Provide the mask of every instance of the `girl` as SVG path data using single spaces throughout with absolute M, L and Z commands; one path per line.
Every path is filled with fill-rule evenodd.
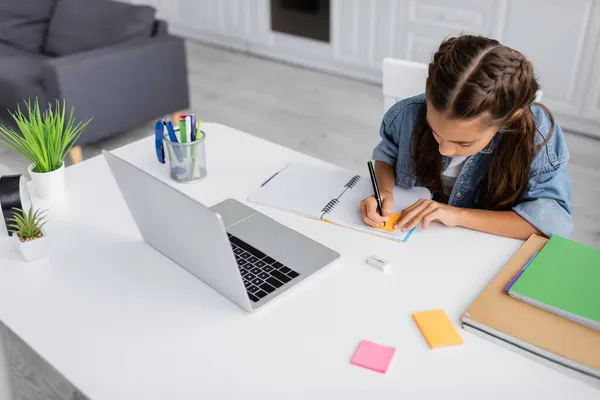
M 420 200 L 403 211 L 399 220 L 393 222 L 395 228 L 407 231 L 420 224 L 425 228 L 434 220 L 449 226 L 460 226 L 507 237 L 525 239 L 534 234 L 570 236 L 572 232 L 571 203 L 571 184 L 565 168 L 569 156 L 561 129 L 554 121 L 552 114 L 544 105 L 534 102 L 539 87 L 531 64 L 524 55 L 492 39 L 476 36 L 465 35 L 443 41 L 429 66 L 425 94 L 399 101 L 384 116 L 380 132 L 382 142 L 375 148 L 376 174 L 383 204 L 382 215 L 378 213 L 375 199 L 371 196 L 360 203 L 363 220 L 372 227 L 380 227 L 387 219 L 393 205 L 393 186 L 397 185 L 409 189 L 416 185 L 427 187 L 433 195 L 433 200 Z

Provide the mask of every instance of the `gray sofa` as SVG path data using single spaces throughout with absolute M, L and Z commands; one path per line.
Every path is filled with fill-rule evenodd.
M 65 99 L 68 106 L 75 106 L 77 118 L 95 117 L 80 138 L 79 146 L 132 128 L 158 117 L 188 108 L 189 102 L 185 48 L 182 39 L 169 34 L 166 23 L 155 19 L 155 10 L 150 7 L 121 3 L 110 0 L 0 0 L 0 124 L 13 123 L 6 109 L 14 110 L 24 100 L 38 98 L 42 106 L 56 99 Z

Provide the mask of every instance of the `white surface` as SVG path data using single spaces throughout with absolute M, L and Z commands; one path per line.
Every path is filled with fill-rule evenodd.
M 340 261 L 290 291 L 258 313 L 249 315 L 143 243 L 103 159 L 95 158 L 67 169 L 67 211 L 64 219 L 49 223 L 54 245 L 50 259 L 37 263 L 23 264 L 4 239 L 0 243 L 0 319 L 92 400 L 147 399 L 365 399 L 440 399 L 598 399 L 600 390 L 462 330 L 464 346 L 430 351 L 411 318 L 413 312 L 443 307 L 457 327 L 462 312 L 523 242 L 435 224 L 402 245 L 268 208 L 257 208 L 280 221 L 343 254 Z M 197 184 L 176 186 L 209 206 L 230 196 L 241 200 L 279 168 L 292 161 L 321 162 L 223 126 L 206 124 L 209 177 Z M 355 345 L 365 339 L 397 348 L 397 355 L 387 375 L 376 374 L 349 364 Z M 116 152 L 170 182 L 166 169 L 155 161 L 152 136 Z M 366 265 L 364 260 L 374 253 L 390 261 L 393 267 L 386 275 Z
M 419 94 L 425 92 L 426 81 L 428 74 L 428 68 L 427 64 L 408 61 L 390 58 L 383 59 L 383 81 L 384 111 L 386 111 L 399 100 L 414 96 Z

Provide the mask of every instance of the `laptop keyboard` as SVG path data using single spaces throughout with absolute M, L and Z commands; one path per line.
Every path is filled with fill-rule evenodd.
M 236 237 L 228 233 L 229 239 L 248 294 L 251 301 L 256 302 L 290 281 L 301 274 L 284 265 Z

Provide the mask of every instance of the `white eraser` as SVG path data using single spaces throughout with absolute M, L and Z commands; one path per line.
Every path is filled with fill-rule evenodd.
M 367 259 L 367 263 L 372 266 L 380 270 L 385 272 L 388 266 L 389 266 L 389 262 L 376 255 L 372 255 Z

